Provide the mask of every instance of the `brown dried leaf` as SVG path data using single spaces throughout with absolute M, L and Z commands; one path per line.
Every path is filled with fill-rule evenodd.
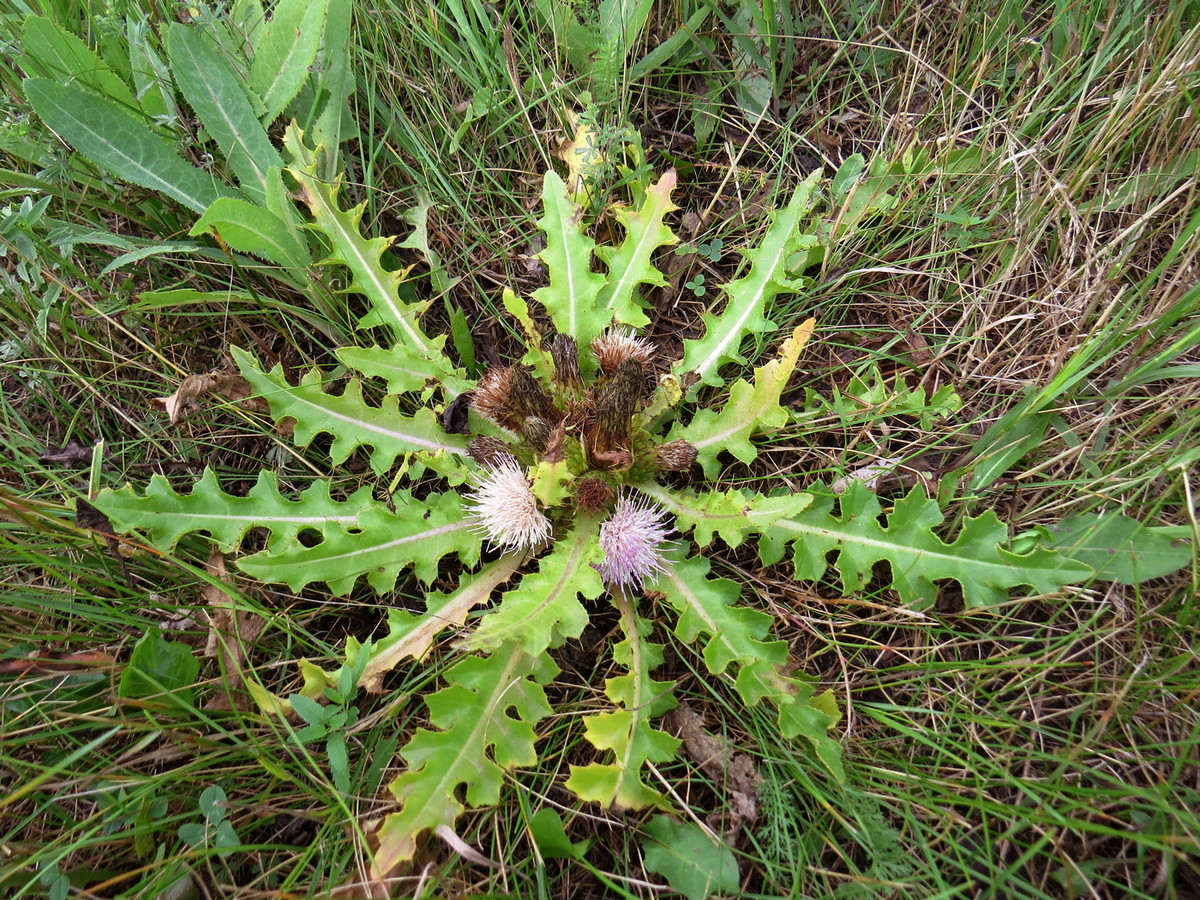
M 726 789 L 729 806 L 728 814 L 718 810 L 711 817 L 718 824 L 726 824 L 725 839 L 731 844 L 743 826 L 757 820 L 757 792 L 762 779 L 749 756 L 737 752 L 726 742 L 706 732 L 702 716 L 685 701 L 668 715 L 683 742 L 684 750 L 708 776 Z
M 189 375 L 184 378 L 176 392 L 168 397 L 155 398 L 151 400 L 151 406 L 166 411 L 172 425 L 176 424 L 188 413 L 200 407 L 199 399 L 208 393 L 215 392 L 231 401 L 240 402 L 247 408 L 260 412 L 267 411 L 267 404 L 260 398 L 254 397 L 252 389 L 248 382 L 234 371 L 222 367 L 205 374 Z
M 201 594 L 208 607 L 209 633 L 203 656 L 218 658 L 229 690 L 215 694 L 208 704 L 210 709 L 227 709 L 231 702 L 239 710 L 246 711 L 253 707 L 253 699 L 241 690 L 244 680 L 244 647 L 254 641 L 264 628 L 266 622 L 252 612 L 237 609 L 231 596 L 213 583 L 202 587 Z M 223 554 L 214 548 L 205 567 L 208 574 L 217 580 L 228 583 L 229 578 Z
M 57 673 L 68 673 L 85 669 L 108 668 L 115 668 L 116 660 L 114 656 L 102 651 L 80 651 L 69 653 L 46 651 L 34 651 L 23 657 L 0 662 L 0 673 L 13 674 L 19 677 L 31 675 L 36 676 Z
M 48 450 L 40 456 L 38 461 L 46 464 L 73 465 L 90 465 L 93 453 L 93 447 L 84 447 L 72 439 L 62 449 Z
M 177 391 L 168 397 L 152 398 L 151 406 L 166 412 L 172 425 L 177 424 L 187 412 L 199 407 L 197 400 L 215 387 L 216 379 L 210 374 L 190 375 L 184 378 Z

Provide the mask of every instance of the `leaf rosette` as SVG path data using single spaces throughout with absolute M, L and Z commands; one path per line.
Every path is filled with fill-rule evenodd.
M 184 495 L 155 478 L 143 495 L 129 488 L 102 493 L 95 502 L 120 532 L 140 531 L 161 552 L 198 530 L 231 553 L 251 528 L 267 530 L 266 543 L 238 563 L 245 574 L 298 591 L 318 581 L 344 596 L 363 578 L 381 595 L 392 591 L 402 574 L 430 584 L 449 559 L 460 573 L 457 589 L 427 593 L 425 613 L 391 610 L 388 636 L 374 644 L 349 646 L 365 690 L 381 692 L 387 672 L 405 659 L 422 660 L 443 629 L 458 628 L 461 660 L 444 674 L 444 688 L 426 698 L 430 729 L 418 731 L 399 753 L 407 767 L 391 788 L 399 807 L 380 830 L 376 869 L 382 875 L 412 856 L 422 832 L 452 826 L 465 807 L 496 803 L 503 771 L 537 763 L 535 725 L 550 712 L 542 686 L 555 677 L 554 649 L 582 633 L 598 604 L 614 604 L 623 636 L 611 651 L 617 673 L 603 687 L 612 708 L 584 717 L 583 734 L 596 750 L 596 761 L 574 766 L 565 784 L 583 800 L 619 808 L 669 807 L 667 799 L 643 777 L 649 765 L 673 759 L 679 742 L 654 723 L 676 704 L 673 682 L 652 677 L 664 660 L 649 609 L 673 612 L 675 633 L 748 705 L 770 704 L 784 736 L 806 741 L 816 762 L 835 778 L 843 778 L 839 743 L 829 734 L 839 715 L 831 698 L 792 670 L 787 644 L 772 637 L 772 617 L 742 602 L 742 586 L 692 549 L 757 541 L 764 563 L 790 555 L 798 578 L 821 578 L 834 559 L 847 590 L 862 588 L 876 563 L 888 563 L 900 600 L 918 609 L 933 602 L 938 580 L 959 580 L 970 604 L 994 603 L 1019 584 L 1050 592 L 1088 572 L 1047 549 L 1019 555 L 1006 549 L 1007 531 L 993 516 L 968 521 L 954 542 L 933 533 L 942 518 L 934 502 L 914 493 L 887 512 L 862 484 L 845 493 L 835 514 L 829 492 L 758 493 L 713 485 L 727 459 L 750 465 L 759 455 L 756 439 L 794 421 L 781 400 L 815 324 L 810 319 L 789 330 L 771 358 L 744 377 L 725 380 L 729 365 L 744 366 L 742 343 L 776 329 L 766 316 L 775 296 L 805 287 L 787 262 L 816 244 L 819 173 L 802 183 L 744 259 L 741 274 L 724 286 L 724 306 L 704 315 L 701 337 L 684 341 L 682 359 L 668 359 L 639 331 L 655 314 L 645 292 L 667 284 L 655 256 L 678 241 L 668 224 L 677 175 L 670 170 L 639 193 L 640 203 L 614 213 L 624 235 L 614 246 L 599 248 L 561 178 L 548 171 L 542 189 L 545 285 L 531 295 L 546 317 L 534 316 L 527 299 L 505 290 L 503 303 L 524 337 L 524 354 L 471 383 L 443 352 L 444 338 L 425 333 L 421 304 L 400 298 L 408 273 L 389 270 L 382 261 L 391 241 L 362 234 L 361 208 L 344 209 L 337 184 L 318 177 L 317 158 L 293 129 L 285 143 L 310 233 L 368 307 L 357 328 L 375 338 L 337 352 L 351 375 L 338 385 L 315 369 L 291 384 L 279 368 L 265 372 L 247 352 L 233 351 L 244 376 L 302 448 L 322 436 L 333 466 L 361 451 L 379 479 L 436 474 L 442 489 L 392 490 L 386 503 L 368 488 L 337 498 L 323 480 L 294 497 L 282 494 L 275 474 L 265 472 L 245 497 L 229 495 L 210 470 Z M 342 676 L 307 665 L 306 693 L 315 696 Z M 466 421 L 449 434 L 442 419 L 450 406 Z M 388 385 L 382 402 L 367 401 L 370 380 Z M 638 604 L 642 591 L 653 591 L 658 604 Z M 689 409 L 703 386 L 707 406 Z

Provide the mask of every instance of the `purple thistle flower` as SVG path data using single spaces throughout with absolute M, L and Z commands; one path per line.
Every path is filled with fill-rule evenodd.
M 484 476 L 480 479 L 477 491 L 469 498 L 470 514 L 479 524 L 479 528 L 493 544 L 510 551 L 533 549 L 550 538 L 552 524 L 539 507 L 520 464 L 511 456 L 503 455 L 493 464 L 486 467 Z
M 640 588 L 644 580 L 664 570 L 663 554 L 665 537 L 673 530 L 663 522 L 666 512 L 654 504 L 644 501 L 640 502 L 627 496 L 617 501 L 611 517 L 600 526 L 599 544 L 605 555 L 604 560 L 595 566 L 606 584 L 624 587 L 632 585 Z

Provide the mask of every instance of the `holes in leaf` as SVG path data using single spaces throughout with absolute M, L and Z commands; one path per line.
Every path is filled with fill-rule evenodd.
M 300 531 L 297 536 L 297 540 L 306 548 L 312 548 L 317 546 L 324 541 L 324 536 L 320 531 L 311 528 L 307 528 Z

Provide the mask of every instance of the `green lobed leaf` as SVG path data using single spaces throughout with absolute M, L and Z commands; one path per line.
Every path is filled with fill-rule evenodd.
M 835 721 L 826 697 L 814 697 L 812 686 L 786 673 L 788 650 L 786 642 L 766 640 L 773 622 L 771 615 L 748 607 L 734 605 L 740 598 L 740 585 L 728 579 L 709 579 L 710 563 L 701 556 L 687 557 L 681 547 L 668 554 L 669 565 L 650 587 L 663 593 L 666 601 L 681 614 L 675 632 L 687 644 L 705 638 L 702 654 L 709 672 L 721 676 L 732 665 L 737 668 L 734 685 L 744 702 L 752 706 L 766 699 L 777 708 L 780 727 L 784 737 L 804 736 L 812 745 L 819 759 L 839 781 L 844 780 L 840 747 L 826 732 Z
M 178 120 L 180 116 L 168 67 L 149 36 L 149 30 L 143 27 L 144 21 L 135 16 L 128 16 L 125 20 L 125 35 L 128 52 L 130 73 L 135 97 L 139 98 L 142 112 L 152 121 L 165 122 Z
M 227 61 L 197 29 L 180 23 L 173 23 L 168 28 L 166 42 L 170 62 L 178 86 L 227 160 L 244 193 L 260 206 L 266 202 L 268 169 L 283 167 L 283 161 L 257 117 L 243 89 L 241 80 Z
M 537 572 L 525 575 L 519 583 L 503 595 L 497 609 L 483 616 L 479 626 L 463 643 L 469 649 L 494 650 L 503 644 L 514 644 L 529 653 L 537 654 L 567 638 L 578 637 L 587 625 L 588 614 L 577 598 L 595 599 L 603 592 L 601 578 L 591 564 L 600 558 L 596 522 L 588 518 L 580 518 L 568 534 L 554 543 L 549 552 L 539 560 Z
M 313 527 L 324 535 L 321 543 L 308 547 L 296 540 L 289 547 L 274 547 L 238 561 L 238 567 L 260 581 L 286 584 L 294 592 L 313 582 L 323 581 L 336 596 L 348 594 L 361 574 L 380 595 L 393 589 L 400 571 L 411 567 L 418 578 L 429 584 L 437 575 L 438 563 L 445 555 L 456 554 L 466 566 L 477 562 L 482 540 L 463 511 L 462 500 L 456 493 L 435 494 L 422 501 L 398 490 L 391 497 L 395 512 L 378 503 L 362 512 L 352 529 Z
M 771 215 L 771 223 L 758 247 L 744 252 L 750 268 L 746 274 L 723 287 L 729 299 L 720 314 L 709 312 L 703 315 L 705 334 L 700 340 L 684 340 L 684 359 L 674 368 L 677 373 L 692 372 L 699 376 L 699 384 L 718 385 L 724 383 L 718 371 L 723 364 L 731 362 L 743 365 L 747 362 L 740 354 L 740 341 L 749 334 L 766 332 L 776 327 L 763 316 L 766 302 L 780 293 L 799 291 L 801 283 L 787 276 L 787 259 L 803 248 L 817 246 L 816 236 L 799 233 L 800 221 L 812 206 L 816 184 L 821 174 L 818 170 L 797 187 L 787 207 Z
M 118 490 L 103 490 L 93 501 L 95 506 L 108 517 L 116 533 L 141 532 L 153 548 L 168 553 L 183 535 L 194 532 L 207 532 L 223 553 L 233 552 L 249 528 L 264 527 L 272 532 L 267 548 L 279 548 L 296 540 L 301 531 L 316 528 L 351 528 L 356 526 L 362 513 L 376 505 L 368 487 L 362 487 L 344 501 L 331 499 L 329 481 L 316 481 L 294 499 L 281 496 L 274 473 L 261 469 L 255 485 L 242 497 L 223 492 L 213 470 L 207 468 L 188 494 L 176 493 L 164 476 L 154 474 L 142 496 L 128 485 Z
M 586 347 L 613 319 L 612 311 L 598 304 L 597 297 L 606 280 L 604 276 L 591 271 L 591 258 L 596 242 L 585 234 L 581 222 L 581 210 L 570 200 L 564 181 L 552 170 L 546 172 L 542 196 L 544 213 L 536 226 L 546 234 L 546 247 L 538 256 L 546 265 L 550 284 L 534 292 L 533 296 L 546 310 L 559 333 L 573 336 L 581 347 Z
M 207 171 L 189 164 L 177 155 L 176 149 L 140 119 L 115 102 L 97 97 L 72 85 L 60 85 L 45 79 L 29 78 L 23 84 L 27 99 L 40 118 L 81 154 L 101 169 L 121 180 L 164 194 L 197 213 L 202 213 L 220 197 L 234 196 L 232 191 L 217 183 Z
M 405 303 L 400 298 L 398 286 L 405 281 L 407 271 L 390 271 L 383 266 L 382 255 L 394 243 L 394 238 L 367 238 L 360 231 L 365 202 L 349 210 L 341 210 L 338 199 L 340 181 L 327 181 L 317 175 L 318 155 L 305 148 L 299 130 L 293 125 L 287 131 L 284 142 L 296 163 L 287 169 L 300 185 L 302 198 L 313 218 L 311 227 L 328 238 L 331 250 L 322 263 L 345 265 L 352 278 L 345 290 L 362 294 L 371 309 L 358 323 L 360 330 L 382 325 L 389 330 L 400 348 L 420 357 L 440 362 L 446 374 L 454 374 L 454 368 L 443 352 L 444 336 L 430 338 L 421 328 L 418 320 L 426 305 Z
M 378 833 L 379 845 L 372 870 L 385 875 L 415 854 L 417 838 L 422 832 L 442 826 L 451 827 L 467 805 L 475 807 L 497 804 L 505 772 L 513 767 L 534 765 L 538 761 L 533 725 L 552 712 L 541 686 L 553 679 L 559 670 L 545 654 L 533 658 L 514 645 L 505 645 L 490 657 L 468 657 L 446 672 L 447 687 L 425 698 L 434 730 L 420 729 L 399 753 L 409 767 L 389 788 L 402 808 L 388 817 Z
M 643 827 L 649 839 L 643 843 L 644 864 L 647 870 L 663 876 L 672 888 L 691 900 L 703 900 L 715 894 L 735 895 L 739 893 L 740 875 L 736 859 L 731 849 L 692 822 L 679 822 L 661 814 L 653 818 Z
M 789 412 L 779 404 L 780 397 L 795 369 L 800 353 L 812 334 L 815 320 L 809 319 L 796 328 L 780 348 L 776 358 L 755 369 L 753 383 L 740 379 L 733 384 L 726 401 L 720 410 L 700 409 L 686 426 L 678 425 L 672 429 L 669 440 L 686 439 L 697 451 L 697 459 L 708 478 L 715 478 L 720 472 L 719 454 L 725 450 L 747 465 L 757 459 L 758 449 L 750 440 L 750 436 L 783 427 L 789 420 Z
M 262 100 L 266 111 L 262 122 L 269 124 L 279 115 L 308 79 L 320 45 L 330 0 L 281 0 L 272 10 L 272 16 L 255 35 L 254 54 L 249 73 L 249 85 Z
M 386 380 L 388 393 L 396 394 L 423 390 L 434 385 L 439 385 L 450 395 L 461 394 L 472 388 L 474 384 L 464 378 L 446 376 L 444 372 L 444 362 L 435 361 L 414 355 L 400 344 L 390 348 L 351 346 L 337 348 L 334 352 L 339 361 L 368 377 L 376 377 Z
M 645 304 L 638 294 L 639 285 L 663 286 L 668 282 L 651 260 L 651 256 L 659 247 L 677 244 L 679 239 L 663 221 L 664 215 L 678 209 L 669 198 L 678 180 L 673 168 L 664 173 L 657 182 L 647 188 L 642 207 L 635 212 L 626 206 L 615 207 L 615 216 L 626 232 L 624 238 L 618 247 L 597 247 L 596 253 L 608 267 L 607 279 L 598 296 L 597 303 L 613 312 L 615 321 L 640 328 L 650 323 L 644 311 Z
M 835 416 L 844 429 L 858 428 L 885 418 L 900 417 L 911 417 L 919 420 L 922 429 L 931 430 L 936 422 L 958 412 L 964 405 L 953 384 L 946 384 L 927 396 L 924 387 L 909 388 L 903 376 L 885 379 L 878 368 L 872 367 L 867 373 L 852 375 L 848 384 L 842 388 L 833 385 L 830 396 L 826 397 L 811 389 L 806 389 L 806 400 L 803 409 L 792 409 L 794 421 L 804 423 L 816 418 Z
M 307 247 L 289 228 L 285 221 L 267 209 L 244 200 L 233 198 L 221 198 L 212 204 L 190 230 L 189 235 L 212 234 L 217 236 L 234 251 L 251 254 L 271 263 L 290 269 L 302 269 L 311 264 L 312 260 Z
M 673 692 L 674 683 L 653 680 L 649 674 L 664 663 L 662 646 L 645 640 L 652 626 L 649 621 L 637 616 L 628 598 L 623 595 L 617 599 L 626 638 L 613 648 L 614 663 L 628 669 L 628 674 L 606 679 L 605 695 L 622 708 L 584 717 L 585 737 L 598 750 L 612 752 L 612 762 L 572 766 L 565 786 L 583 800 L 600 803 L 604 808 L 640 809 L 665 803 L 661 793 L 645 783 L 642 776 L 646 764 L 674 760 L 680 740 L 652 726 L 650 721 L 678 705 Z
M 966 519 L 956 540 L 947 544 L 932 531 L 944 518 L 936 502 L 927 498 L 919 487 L 897 501 L 883 524 L 879 499 L 860 481 L 851 481 L 840 500 L 840 514 L 832 514 L 833 496 L 814 492 L 816 502 L 799 514 L 778 520 L 759 543 L 762 560 L 768 564 L 781 558 L 783 543 L 792 542 L 796 579 L 820 580 L 829 565 L 826 555 L 833 551 L 845 591 L 861 591 L 872 579 L 875 564 L 886 561 L 891 567 L 891 584 L 904 604 L 916 609 L 927 609 L 937 600 L 938 580 L 951 579 L 960 583 L 967 606 L 975 609 L 1005 602 L 1014 587 L 1029 586 L 1039 593 L 1053 593 L 1090 577 L 1093 569 L 1042 547 L 1021 555 L 1006 549 L 1008 530 L 991 509 L 979 517 Z
M 812 496 L 805 493 L 769 496 L 733 489 L 724 492 L 716 491 L 698 492 L 667 487 L 653 483 L 634 485 L 640 492 L 653 499 L 675 518 L 677 529 L 682 532 L 692 531 L 694 541 L 703 548 L 712 543 L 714 532 L 731 547 L 738 547 L 748 534 L 762 532 L 779 519 L 799 512 L 812 502 Z
M 468 478 L 469 471 L 463 463 L 467 442 L 463 436 L 446 434 L 433 410 L 424 407 L 411 416 L 400 414 L 396 396 L 386 396 L 379 407 L 370 406 L 363 399 L 361 382 L 350 380 L 341 395 L 326 393 L 320 370 L 312 370 L 294 387 L 288 384 L 279 365 L 267 373 L 261 371 L 248 353 L 232 346 L 231 352 L 242 374 L 258 394 L 266 399 L 277 422 L 289 417 L 294 420 L 294 441 L 299 447 L 307 446 L 317 435 L 327 433 L 334 436 L 329 451 L 333 465 L 341 464 L 357 448 L 371 445 L 370 463 L 375 473 L 382 475 L 390 470 L 397 456 L 415 454 L 427 466 L 457 484 Z

